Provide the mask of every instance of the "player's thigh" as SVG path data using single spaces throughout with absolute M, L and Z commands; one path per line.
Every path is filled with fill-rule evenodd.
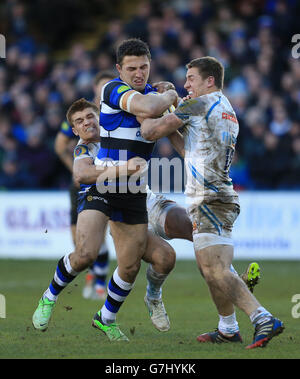
M 151 263 L 155 270 L 160 273 L 165 273 L 166 270 L 169 271 L 175 266 L 176 255 L 175 251 L 171 245 L 159 236 L 148 230 L 147 235 L 147 244 L 145 253 L 143 257 L 143 260 L 148 263 Z
M 166 216 L 165 225 L 165 232 L 168 238 L 176 238 L 185 239 L 191 241 L 193 240 L 192 233 L 192 223 L 185 208 L 178 206 L 176 206 L 169 209 Z
M 97 210 L 86 209 L 79 213 L 78 218 L 76 229 L 76 252 L 88 252 L 95 255 L 95 260 L 99 251 L 100 247 L 104 240 L 105 232 L 108 221 L 108 217 L 103 213 Z
M 121 222 L 116 222 L 110 221 L 110 231 L 114 242 L 118 263 L 123 265 L 130 266 L 136 262 L 140 261 L 145 252 L 147 241 L 147 224 L 128 224 Z

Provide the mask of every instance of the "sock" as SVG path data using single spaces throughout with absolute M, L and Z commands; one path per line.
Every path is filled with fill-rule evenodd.
M 107 290 L 108 292 L 106 300 L 101 310 L 101 319 L 104 324 L 108 325 L 114 322 L 116 318 L 117 313 L 122 305 L 126 298 L 129 294 L 134 284 L 126 282 L 121 279 L 118 274 L 118 268 L 116 268 L 109 282 Z
M 92 271 L 94 275 L 96 289 L 100 287 L 106 287 L 106 282 L 107 276 L 109 269 L 109 254 L 107 250 L 105 250 L 101 249 L 97 258 L 92 267 Z
M 44 292 L 43 297 L 47 297 L 51 301 L 56 301 L 59 294 L 70 282 L 74 280 L 78 273 L 72 269 L 69 258 L 69 253 L 59 260 L 53 279 L 50 284 L 47 290 Z
M 272 318 L 272 314 L 265 309 L 264 307 L 260 306 L 254 311 L 250 314 L 250 319 L 253 325 L 260 324 L 270 320 Z
M 238 321 L 237 323 L 235 311 L 234 313 L 228 316 L 225 316 L 219 315 L 219 319 L 218 330 L 223 334 L 228 335 L 232 335 L 238 332 L 239 330 Z
M 151 264 L 149 264 L 146 274 L 147 280 L 147 288 L 146 293 L 147 291 L 147 297 L 150 299 L 160 299 L 162 295 L 162 286 L 164 282 L 168 275 L 169 274 L 161 274 L 156 272 L 153 268 Z

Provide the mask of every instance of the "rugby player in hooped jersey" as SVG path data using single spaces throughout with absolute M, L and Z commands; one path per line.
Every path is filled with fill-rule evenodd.
M 136 157 L 140 157 L 146 160 L 150 159 L 154 143 L 148 142 L 140 136 L 140 125 L 135 117 L 157 117 L 170 107 L 177 99 L 177 92 L 171 89 L 163 94 L 153 96 L 154 88 L 147 83 L 150 69 L 150 53 L 146 44 L 140 40 L 132 39 L 123 42 L 117 50 L 117 68 L 121 76 L 109 82 L 102 90 L 100 120 L 101 118 L 101 146 L 95 164 L 106 168 L 110 164 L 120 167 L 130 159 Z M 119 179 L 114 183 L 117 193 L 110 191 L 110 181 L 107 181 L 107 192 L 101 194 L 95 184 L 87 188 L 81 199 L 81 212 L 90 209 L 97 209 L 102 218 L 98 220 L 98 231 L 110 219 L 110 228 L 116 251 L 118 265 L 108 285 L 108 295 L 104 305 L 96 314 L 93 320 L 93 325 L 105 333 L 112 340 L 128 340 L 115 322 L 117 312 L 131 290 L 139 270 L 142 258 L 145 254 L 147 245 L 147 226 L 148 220 L 146 204 L 146 185 L 141 181 L 138 185 L 140 190 L 136 193 L 131 193 L 125 176 L 125 186 Z M 81 270 L 86 268 L 89 263 L 89 257 L 85 255 L 76 255 L 76 263 L 71 264 L 72 256 L 67 255 L 60 261 L 57 273 L 58 282 L 63 278 L 63 285 L 72 280 Z M 169 266 L 166 273 L 160 273 L 152 270 L 151 275 L 162 283 L 170 270 Z M 150 299 L 145 299 L 150 313 L 154 311 Z M 160 298 L 159 306 L 163 317 L 164 306 Z M 173 258 L 172 268 L 175 262 Z M 62 270 L 64 274 L 60 277 Z
M 117 50 L 117 62 L 116 67 L 120 76 L 106 84 L 102 90 L 101 99 L 100 124 L 101 147 L 94 164 L 101 166 L 109 164 L 117 166 L 122 165 L 132 158 L 139 157 L 148 161 L 151 157 L 154 143 L 146 141 L 140 134 L 140 125 L 136 117 L 158 117 L 177 101 L 177 93 L 173 90 L 169 90 L 162 94 L 151 95 L 155 90 L 148 82 L 151 58 L 148 46 L 139 39 L 129 39 L 121 43 Z M 116 251 L 118 266 L 114 272 L 108 286 L 109 292 L 104 305 L 94 316 L 93 325 L 105 333 L 110 338 L 119 340 L 127 339 L 115 323 L 117 313 L 131 290 L 140 268 L 141 260 L 145 253 L 147 245 L 147 239 L 148 219 L 146 203 L 146 184 L 142 179 L 135 183 L 133 192 L 130 186 L 129 178 L 127 177 L 111 182 L 107 181 L 104 188 L 94 185 L 87 191 L 86 196 L 92 196 L 95 202 L 94 206 L 110 219 L 110 229 Z M 149 312 L 153 312 L 153 306 L 147 301 Z M 158 272 L 153 272 L 153 276 L 159 276 Z M 164 308 L 161 300 L 161 307 Z
M 156 119 L 150 118 L 144 120 L 140 117 L 142 136 L 150 141 L 154 141 L 165 136 L 170 136 L 171 141 L 178 152 L 184 157 L 187 175 L 187 181 L 185 193 L 189 205 L 189 213 L 193 226 L 193 241 L 197 264 L 206 281 L 219 315 L 219 323 L 216 331 L 202 334 L 196 339 L 200 342 L 211 342 L 215 343 L 230 342 L 242 342 L 234 307 L 236 306 L 247 314 L 255 328 L 253 341 L 246 348 L 264 347 L 274 337 L 281 333 L 284 328 L 283 323 L 276 318 L 259 303 L 241 279 L 230 270 L 233 257 L 233 243 L 231 235 L 233 225 L 239 214 L 239 206 L 238 195 L 234 190 L 229 176 L 229 172 L 238 133 L 238 122 L 234 112 L 227 98 L 222 93 L 224 74 L 224 69 L 221 63 L 213 57 L 203 57 L 194 60 L 187 64 L 187 70 L 185 88 L 188 92 L 188 96 L 179 105 L 174 113 Z M 177 130 L 183 127 L 183 135 Z

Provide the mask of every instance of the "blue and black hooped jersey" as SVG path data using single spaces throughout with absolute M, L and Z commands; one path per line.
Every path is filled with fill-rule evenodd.
M 119 78 L 116 78 L 107 83 L 103 88 L 101 99 L 100 122 L 101 148 L 95 161 L 108 159 L 116 162 L 121 161 L 126 161 L 133 157 L 138 156 L 146 160 L 150 160 L 153 149 L 155 143 L 147 141 L 141 136 L 140 125 L 135 116 L 121 109 L 120 104 L 121 97 L 127 92 L 133 89 Z M 155 89 L 149 84 L 147 84 L 142 94 L 146 94 L 150 92 L 155 92 Z

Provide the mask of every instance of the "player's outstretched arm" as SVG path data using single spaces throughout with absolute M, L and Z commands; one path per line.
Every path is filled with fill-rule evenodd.
M 150 93 L 146 95 L 143 95 L 138 92 L 133 90 L 125 93 L 122 97 L 120 101 L 120 106 L 123 110 L 143 119 L 148 118 L 153 118 L 158 117 L 172 105 L 177 102 L 178 96 L 176 90 L 171 89 L 161 94 L 156 94 Z
M 195 98 L 188 98 L 187 96 L 186 100 L 181 102 L 173 113 L 167 115 L 156 119 L 138 119 L 141 124 L 141 134 L 145 139 L 153 141 L 158 139 L 169 135 L 178 129 L 182 126 L 189 122 L 189 118 L 192 116 L 201 116 L 207 113 L 206 103 L 201 97 Z
M 174 132 L 184 124 L 173 112 L 162 117 L 155 119 L 149 118 L 142 121 L 141 126 L 141 133 L 144 139 L 151 141 L 154 141 L 158 139 L 169 135 Z
M 76 160 L 74 161 L 73 170 L 73 176 L 75 181 L 81 184 L 92 184 L 96 183 L 100 175 L 105 175 L 105 179 L 115 179 L 120 176 L 129 176 L 145 169 L 147 164 L 146 161 L 141 158 L 137 157 L 132 158 L 125 164 L 121 166 L 112 166 L 108 167 L 102 166 L 95 166 L 92 158 L 87 157 L 82 159 Z

